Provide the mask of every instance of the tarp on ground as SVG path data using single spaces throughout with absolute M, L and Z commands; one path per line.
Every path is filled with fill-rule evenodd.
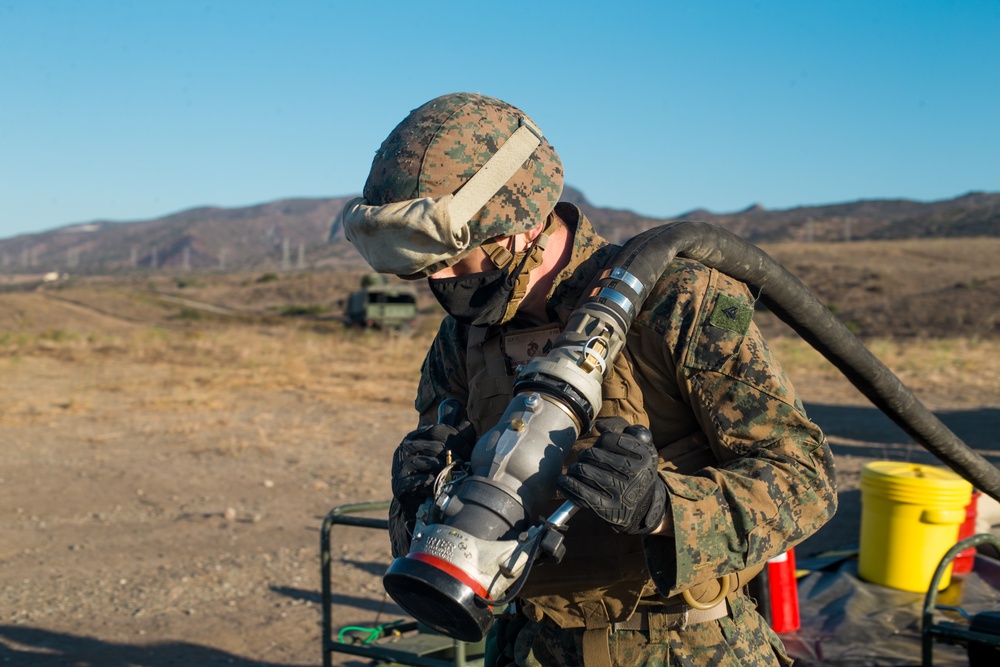
M 799 578 L 798 587 L 801 626 L 800 630 L 780 635 L 797 667 L 827 666 L 878 667 L 921 665 L 921 625 L 925 594 L 901 591 L 863 581 L 857 576 L 857 558 L 847 557 L 832 560 L 812 559 L 799 563 L 799 570 L 810 570 L 809 574 Z M 953 577 L 948 589 L 938 592 L 936 604 L 963 608 L 970 616 L 987 611 L 1000 612 L 1000 561 L 977 554 L 972 573 L 961 577 Z M 965 647 L 936 642 L 933 646 L 934 665 L 941 667 L 963 667 L 969 664 Z M 968 623 L 958 611 L 939 610 L 935 613 L 934 624 L 946 621 L 962 624 Z

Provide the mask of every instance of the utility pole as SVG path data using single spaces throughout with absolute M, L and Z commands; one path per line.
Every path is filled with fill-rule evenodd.
M 220 271 L 224 271 L 226 266 L 225 258 L 226 256 L 226 248 L 220 248 L 218 255 L 218 263 Z
M 282 271 L 287 272 L 290 268 L 290 245 L 289 241 L 286 237 L 283 241 L 282 248 L 283 252 L 282 257 Z
M 305 270 L 305 254 L 304 243 L 300 242 L 298 246 L 298 250 L 297 267 L 298 270 Z
M 191 270 L 190 261 L 190 246 L 185 246 L 183 256 L 183 271 L 187 272 Z

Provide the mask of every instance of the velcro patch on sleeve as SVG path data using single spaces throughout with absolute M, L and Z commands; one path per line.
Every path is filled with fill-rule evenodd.
M 719 293 L 717 300 L 709 321 L 712 326 L 732 331 L 742 335 L 747 333 L 753 314 L 753 309 L 742 299 L 728 295 L 724 293 Z

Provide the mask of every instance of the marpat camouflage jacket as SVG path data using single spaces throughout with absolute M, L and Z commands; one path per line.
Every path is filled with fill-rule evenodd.
M 807 418 L 800 399 L 752 321 L 753 298 L 744 284 L 692 260 L 676 259 L 659 280 L 630 330 L 626 347 L 654 440 L 661 453 L 661 477 L 666 487 L 675 536 L 649 536 L 644 541 L 647 569 L 660 594 L 666 596 L 766 562 L 811 535 L 835 513 L 837 503 L 833 457 L 821 430 Z M 416 405 L 422 425 L 435 421 L 437 403 L 450 396 L 467 403 L 469 395 L 466 353 L 469 330 L 446 316 L 423 364 Z M 557 278 L 547 302 L 552 321 L 564 324 L 583 293 L 617 249 L 595 233 L 589 222 L 576 207 L 561 202 L 555 211 L 569 226 L 575 238 L 570 262 Z M 508 329 L 526 325 L 515 318 Z

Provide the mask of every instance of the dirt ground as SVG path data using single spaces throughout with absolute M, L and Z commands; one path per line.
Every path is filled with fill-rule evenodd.
M 410 335 L 345 330 L 339 324 L 262 318 L 248 320 L 121 294 L 106 287 L 87 286 L 54 294 L 12 291 L 0 294 L 0 654 L 1 664 L 97 666 L 238 665 L 292 666 L 320 664 L 319 529 L 324 514 L 337 504 L 387 499 L 390 451 L 413 423 L 412 396 L 435 316 Z M 876 459 L 928 461 L 927 455 L 800 340 L 780 337 L 772 343 L 806 401 L 810 416 L 826 430 L 838 457 L 841 509 L 834 521 L 797 549 L 799 556 L 856 544 L 860 509 L 858 477 L 862 463 Z M 870 341 L 870 347 L 960 436 L 997 464 L 1000 454 L 1000 340 L 963 338 Z M 389 559 L 386 539 L 379 531 L 340 527 L 333 533 L 335 628 L 350 624 L 369 626 L 395 618 L 399 611 L 382 593 L 379 577 Z M 302 302 L 324 286 L 301 283 L 281 299 Z M 234 304 L 217 285 L 212 303 Z M 343 655 L 336 663 L 357 666 L 364 662 Z

